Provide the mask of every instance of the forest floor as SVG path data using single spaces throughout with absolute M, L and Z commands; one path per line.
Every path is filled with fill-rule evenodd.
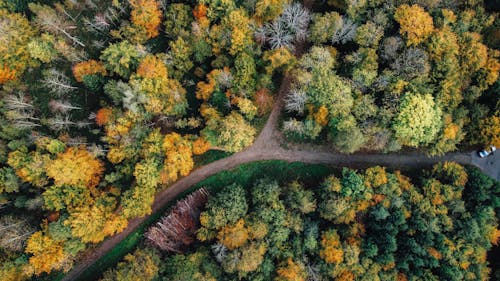
M 323 146 L 291 146 L 284 148 L 285 141 L 278 127 L 279 118 L 283 108 L 284 98 L 288 92 L 291 82 L 291 78 L 288 74 L 283 77 L 274 106 L 264 127 L 252 146 L 238 153 L 195 169 L 187 176 L 179 180 L 156 195 L 152 209 L 151 215 L 131 220 L 125 230 L 118 234 L 107 239 L 94 249 L 90 249 L 73 269 L 64 276 L 63 281 L 77 280 L 79 275 L 85 271 L 91 264 L 103 256 L 117 245 L 152 215 L 162 210 L 165 205 L 174 200 L 181 194 L 192 186 L 210 176 L 225 170 L 229 170 L 245 163 L 266 160 L 282 160 L 290 162 L 301 162 L 315 164 L 325 164 L 344 167 L 362 168 L 377 165 L 393 168 L 422 168 L 431 166 L 436 163 L 444 161 L 453 161 L 465 165 L 474 165 L 478 167 L 496 180 L 500 180 L 500 157 L 496 154 L 485 159 L 479 158 L 475 152 L 456 152 L 437 157 L 430 157 L 418 152 L 382 154 L 344 154 L 331 151 Z M 301 55 L 305 47 L 302 43 L 296 49 L 297 56 Z

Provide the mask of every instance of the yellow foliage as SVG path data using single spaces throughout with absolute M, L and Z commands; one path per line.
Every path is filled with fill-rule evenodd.
M 194 141 L 193 144 L 193 154 L 196 155 L 200 155 L 204 153 L 209 150 L 211 146 L 209 142 L 204 138 L 202 137 L 200 137 Z
M 159 28 L 161 23 L 162 15 L 159 3 L 154 0 L 129 0 L 129 2 L 132 7 L 131 16 L 131 20 L 133 24 L 144 28 L 146 32 L 148 38 L 153 38 L 159 35 Z
M 402 190 L 408 190 L 413 187 L 410 181 L 410 178 L 404 175 L 398 170 L 399 171 L 395 171 L 394 173 L 398 181 L 399 185 Z
M 270 21 L 274 19 L 280 15 L 283 10 L 283 7 L 291 1 L 287 0 L 258 0 L 255 6 L 255 14 L 254 16 L 257 21 L 261 23 L 266 21 Z
M 163 143 L 163 148 L 166 154 L 166 157 L 164 163 L 164 172 L 167 172 L 164 175 L 164 180 L 169 183 L 176 181 L 179 175 L 182 176 L 187 176 L 194 166 L 194 163 L 192 157 L 192 152 L 191 143 L 176 133 L 166 134 Z
M 266 236 L 268 232 L 268 228 L 266 223 L 262 222 L 253 222 L 248 228 L 249 234 L 249 238 L 253 240 L 258 240 L 262 239 Z
M 275 70 L 282 67 L 285 73 L 292 69 L 296 62 L 296 58 L 287 48 L 284 47 L 272 50 L 265 51 L 263 58 L 265 61 L 269 61 L 270 65 L 266 66 L 266 72 L 271 75 Z
M 75 185 L 93 187 L 97 185 L 104 170 L 103 163 L 97 159 L 84 148 L 69 148 L 63 153 L 58 154 L 57 158 L 47 165 L 46 171 L 48 176 L 54 179 L 55 185 Z
M 250 120 L 254 118 L 254 117 L 257 113 L 257 108 L 253 103 L 252 101 L 246 98 L 237 98 L 237 104 L 241 112 Z
M 80 62 L 73 66 L 72 70 L 75 78 L 78 82 L 83 82 L 83 76 L 87 75 L 100 74 L 104 77 L 107 73 L 103 63 L 99 61 L 93 60 L 87 60 L 89 61 Z
M 388 181 L 386 172 L 384 167 L 376 166 L 366 169 L 365 174 L 365 185 L 372 188 L 380 187 L 382 185 L 386 184 Z
M 433 21 L 432 17 L 421 7 L 417 4 L 410 6 L 406 4 L 403 4 L 396 9 L 394 16 L 395 20 L 400 24 L 400 33 L 407 37 L 407 45 L 417 45 L 425 40 L 434 30 Z
M 63 251 L 63 245 L 60 243 L 55 241 L 50 237 L 48 235 L 44 235 L 41 231 L 37 231 L 28 240 L 25 252 L 33 255 L 29 259 L 30 264 L 33 268 L 36 275 L 39 275 L 44 272 L 49 273 L 53 269 L 57 270 L 62 268 L 64 260 L 67 259 Z
M 243 223 L 245 223 L 243 219 L 241 219 L 232 226 L 228 225 L 221 229 L 217 235 L 217 239 L 225 246 L 230 250 L 233 250 L 242 246 L 247 242 L 249 236 L 247 227 L 246 229 Z
M 323 105 L 322 105 L 314 115 L 314 118 L 315 122 L 322 126 L 326 126 L 328 123 L 328 117 L 329 113 L 327 107 Z
M 322 233 L 321 244 L 322 248 L 320 251 L 320 257 L 327 263 L 341 263 L 343 260 L 343 251 L 340 244 L 340 238 L 335 230 L 330 230 Z
M 146 78 L 167 78 L 168 73 L 165 65 L 161 59 L 160 60 L 157 56 L 151 55 L 147 55 L 141 62 L 137 70 L 137 74 L 139 77 Z
M 488 86 L 494 84 L 497 80 L 499 76 L 500 68 L 500 63 L 497 58 L 493 56 L 496 55 L 496 57 L 500 56 L 500 51 L 495 50 L 495 51 L 491 50 L 491 54 L 488 57 L 488 59 L 485 68 L 487 74 L 485 82 Z
M 343 270 L 337 277 L 335 280 L 342 281 L 351 281 L 355 280 L 355 277 L 352 271 L 347 270 Z
M 304 266 L 303 265 L 299 263 L 295 263 L 291 258 L 288 258 L 285 266 L 278 268 L 277 272 L 278 274 L 278 278 L 276 278 L 276 281 L 305 281 L 307 277 Z
M 116 164 L 120 163 L 121 162 L 126 158 L 126 154 L 125 150 L 121 147 L 112 147 L 108 150 L 107 157 L 107 158 L 111 163 Z
M 498 246 L 498 245 L 500 241 L 500 229 L 493 229 L 493 230 L 489 236 L 490 241 L 493 245 Z
M 231 44 L 229 52 L 231 55 L 235 55 L 239 53 L 252 46 L 253 40 L 253 34 L 250 28 L 250 21 L 246 13 L 243 9 L 238 9 L 230 12 L 228 19 L 229 23 L 228 24 L 231 28 Z
M 492 116 L 485 119 L 480 123 L 481 133 L 481 139 L 482 143 L 486 145 L 489 144 L 493 145 L 497 147 L 500 147 L 500 117 L 499 112 L 497 112 Z

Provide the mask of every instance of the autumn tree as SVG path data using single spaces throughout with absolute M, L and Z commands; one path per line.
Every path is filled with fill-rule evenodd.
M 55 269 L 56 271 L 64 268 L 67 257 L 65 253 L 64 254 L 63 244 L 59 241 L 54 240 L 49 234 L 38 231 L 33 234 L 28 240 L 25 252 L 31 255 L 29 259 L 29 263 L 33 268 L 35 274 L 39 275 L 43 273 L 48 273 Z
M 137 249 L 132 253 L 125 256 L 122 261 L 118 263 L 116 269 L 110 269 L 106 271 L 100 281 L 116 281 L 139 280 L 154 280 L 158 273 L 160 262 L 159 254 L 153 249 L 147 248 L 149 249 Z
M 278 277 L 274 280 L 279 281 L 305 281 L 307 277 L 307 273 L 306 272 L 305 267 L 302 263 L 293 261 L 290 257 L 288 260 L 287 258 L 286 264 L 281 267 L 277 269 Z
M 90 61 L 80 62 L 73 66 L 73 74 L 75 78 L 78 82 L 84 82 L 84 76 L 91 75 L 99 74 L 100 75 L 105 76 L 107 72 L 102 62 L 101 62 L 94 60 L 88 60 Z
M 434 29 L 433 20 L 431 16 L 421 7 L 415 4 L 411 6 L 404 4 L 396 9 L 394 16 L 395 20 L 400 24 L 400 34 L 406 36 L 408 46 L 417 45 L 427 39 L 428 36 L 432 33 Z
M 27 48 L 27 44 L 35 33 L 34 28 L 30 25 L 28 20 L 22 15 L 17 13 L 9 13 L 7 10 L 0 7 L 0 16 L 2 20 L 0 23 L 0 27 L 2 31 L 0 35 L 0 85 L 20 78 L 26 68 L 30 66 L 31 62 L 29 52 Z
M 47 168 L 47 175 L 54 179 L 56 185 L 79 185 L 89 187 L 95 187 L 99 182 L 104 169 L 103 163 L 90 153 L 84 148 L 68 148 L 64 153 L 60 153 L 55 160 L 51 161 Z M 78 174 L 74 172 L 78 170 Z
M 133 24 L 140 27 L 144 29 L 148 38 L 153 38 L 159 35 L 159 27 L 161 23 L 162 15 L 159 3 L 155 0 L 128 0 L 132 8 L 131 15 L 131 20 Z

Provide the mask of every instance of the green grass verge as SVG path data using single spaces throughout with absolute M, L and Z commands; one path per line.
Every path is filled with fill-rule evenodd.
M 255 162 L 241 165 L 229 171 L 223 171 L 206 179 L 191 187 L 183 193 L 175 200 L 163 208 L 163 210 L 152 216 L 108 253 L 94 263 L 82 273 L 76 281 L 94 281 L 99 279 L 103 272 L 109 268 L 113 267 L 127 254 L 134 250 L 142 241 L 143 235 L 145 231 L 150 225 L 156 221 L 178 200 L 184 197 L 188 194 L 199 188 L 204 187 L 212 193 L 216 192 L 221 188 L 236 182 L 249 189 L 256 179 L 268 177 L 275 179 L 281 183 L 288 182 L 292 180 L 298 180 L 309 185 L 319 184 L 325 177 L 336 170 L 332 168 L 324 165 L 316 165 L 300 163 L 289 163 L 282 161 L 273 160 L 267 161 Z M 56 280 L 60 280 L 63 277 L 58 275 Z

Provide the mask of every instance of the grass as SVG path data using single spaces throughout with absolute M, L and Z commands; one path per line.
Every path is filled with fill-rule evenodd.
M 291 163 L 275 160 L 249 163 L 241 165 L 229 171 L 224 171 L 209 177 L 188 189 L 159 212 L 153 215 L 108 253 L 95 262 L 88 268 L 84 271 L 76 281 L 91 281 L 98 280 L 104 271 L 116 265 L 124 256 L 132 251 L 141 243 L 145 230 L 156 221 L 178 200 L 184 197 L 188 194 L 199 188 L 204 187 L 212 193 L 216 193 L 219 189 L 233 183 L 237 183 L 247 188 L 251 187 L 255 180 L 271 176 L 279 182 L 284 183 L 294 180 L 298 180 L 308 185 L 320 184 L 324 177 L 332 173 L 336 169 L 323 165 L 298 163 L 298 162 Z M 226 157 L 219 152 L 207 157 L 207 161 L 212 160 L 218 157 Z M 56 275 L 53 280 L 60 280 L 63 275 Z

